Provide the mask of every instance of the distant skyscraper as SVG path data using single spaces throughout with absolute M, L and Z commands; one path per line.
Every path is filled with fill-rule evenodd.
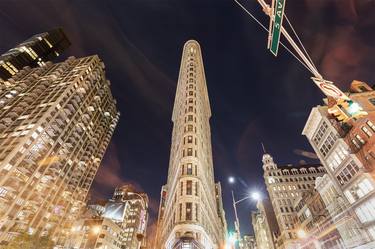
M 355 120 L 351 120 L 346 123 L 339 122 L 327 112 L 328 106 L 318 106 L 313 108 L 304 128 L 303 133 L 308 139 L 311 145 L 328 172 L 322 177 L 317 179 L 316 184 L 318 190 L 336 227 L 340 234 L 346 247 L 351 248 L 359 247 L 364 248 L 375 248 L 375 182 L 374 178 L 375 160 L 375 91 L 364 82 L 353 81 L 351 85 L 350 94 L 351 99 L 361 105 L 368 115 L 362 118 Z M 326 101 L 328 105 L 330 105 L 330 101 Z
M 312 189 L 315 187 L 315 179 L 325 173 L 325 170 L 323 166 L 318 164 L 310 165 L 301 165 L 297 167 L 292 165 L 280 166 L 275 164 L 271 155 L 267 153 L 264 153 L 262 161 L 263 161 L 264 177 L 268 192 L 278 224 L 280 232 L 280 235 L 277 242 L 280 246 L 277 248 L 289 249 L 296 248 L 297 234 L 298 229 L 295 225 L 295 221 L 297 214 L 294 209 L 294 203 L 303 193 Z
M 255 236 L 256 244 L 256 248 L 261 249 L 274 249 L 278 248 L 277 246 L 276 239 L 279 234 L 279 229 L 273 208 L 271 203 L 269 199 L 264 199 L 257 202 L 257 211 L 252 212 L 251 219 L 252 217 L 252 224 Z
M 129 184 L 116 188 L 112 200 L 90 205 L 88 208 L 74 224 L 72 227 L 70 235 L 65 244 L 66 249 L 76 248 L 83 249 L 101 248 L 114 249 L 142 249 L 146 248 L 146 230 L 148 218 L 148 196 L 144 193 L 135 191 L 135 188 Z
M 113 196 L 112 201 L 107 204 L 106 208 L 111 205 L 115 205 L 120 203 L 124 205 L 124 210 L 122 224 L 124 231 L 124 237 L 123 246 L 128 249 L 140 249 L 146 247 L 146 231 L 148 219 L 148 202 L 149 202 L 147 194 L 145 193 L 135 191 L 134 185 L 127 184 L 116 189 Z
M 51 61 L 64 51 L 68 47 L 70 46 L 70 42 L 61 28 L 32 36 L 31 38 L 21 43 L 16 46 L 0 56 L 0 79 L 5 80 L 10 78 L 23 68 L 27 66 L 31 67 L 35 67 L 44 65 L 47 61 Z
M 226 231 L 226 224 L 222 206 L 220 185 L 214 183 L 214 177 L 211 146 L 210 126 L 209 121 L 211 113 L 201 52 L 200 46 L 196 41 L 190 40 L 184 46 L 172 119 L 174 124 L 167 184 L 162 187 L 156 244 L 155 249 L 190 248 L 218 249 L 224 243 Z
M 83 206 L 88 192 L 110 140 L 119 118 L 114 99 L 111 93 L 109 81 L 105 78 L 104 65 L 96 55 L 78 59 L 71 57 L 64 62 L 56 64 L 48 63 L 43 67 L 23 70 L 3 84 L 0 93 L 0 215 L 0 241 L 8 241 L 20 232 L 26 231 L 31 232 L 40 231 L 44 234 L 48 234 L 56 241 L 63 239 L 70 229 L 71 222 L 75 219 Z

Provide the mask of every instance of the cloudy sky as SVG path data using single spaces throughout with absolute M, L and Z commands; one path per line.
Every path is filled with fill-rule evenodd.
M 282 48 L 277 59 L 266 49 L 267 34 L 231 0 L 22 0 L 0 0 L 0 52 L 4 52 L 16 44 L 32 35 L 57 27 L 62 27 L 73 44 L 60 59 L 73 55 L 77 57 L 98 54 L 105 64 L 107 77 L 112 83 L 113 93 L 118 102 L 121 118 L 95 181 L 92 194 L 96 198 L 108 198 L 115 187 L 126 182 L 132 182 L 141 190 L 147 191 L 151 198 L 152 224 L 155 219 L 159 200 L 160 188 L 166 181 L 172 125 L 171 116 L 183 43 L 189 39 L 196 39 L 201 44 L 213 116 L 211 120 L 214 163 L 216 179 L 222 182 L 228 226 L 233 227 L 233 212 L 230 201 L 230 190 L 234 189 L 238 198 L 244 197 L 250 189 L 258 189 L 265 193 L 261 160 L 262 154 L 261 141 L 279 164 L 317 162 L 302 155 L 312 149 L 301 133 L 311 108 L 322 103 L 322 95 L 308 78 L 312 75 Z M 345 90 L 355 78 L 375 85 L 375 0 L 287 0 L 286 12 L 322 75 Z M 242 233 L 251 233 L 250 212 L 254 207 L 254 203 L 248 202 L 239 205 Z M 267 27 L 268 22 L 255 0 L 241 0 Z M 229 186 L 226 179 L 230 175 L 237 177 L 237 185 Z

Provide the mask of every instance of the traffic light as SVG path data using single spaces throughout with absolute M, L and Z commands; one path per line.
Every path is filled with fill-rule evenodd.
M 357 119 L 364 116 L 368 114 L 367 112 L 363 111 L 363 108 L 356 102 L 350 99 L 338 99 L 335 105 L 328 109 L 328 113 L 332 114 L 338 121 L 346 122 L 350 120 L 351 119 Z

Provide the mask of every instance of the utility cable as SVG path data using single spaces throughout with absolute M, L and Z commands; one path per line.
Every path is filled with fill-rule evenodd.
M 308 58 L 310 62 L 313 66 L 316 71 L 318 71 L 314 63 L 309 54 L 305 48 L 301 40 L 291 23 L 287 17 L 285 13 L 284 15 L 285 17 L 294 34 L 298 40 L 300 45 L 301 45 L 302 48 Z
M 269 31 L 259 20 L 244 7 L 238 0 L 234 0 L 247 14 L 251 17 L 267 32 L 269 32 Z M 314 72 L 302 61 L 285 45 L 280 41 L 280 43 L 293 57 L 297 60 L 309 71 L 314 75 Z

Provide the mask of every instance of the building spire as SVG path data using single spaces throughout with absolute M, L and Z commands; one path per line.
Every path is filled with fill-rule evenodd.
M 262 141 L 261 143 L 264 154 L 266 154 L 267 153 L 264 145 Z

